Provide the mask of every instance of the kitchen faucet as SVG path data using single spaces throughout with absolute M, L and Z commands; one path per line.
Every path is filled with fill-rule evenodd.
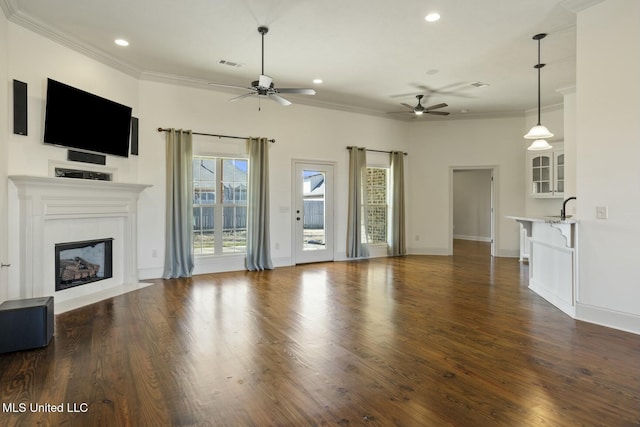
M 568 201 L 572 200 L 576 200 L 576 199 L 575 195 L 564 200 L 563 203 L 560 216 L 561 220 L 565 220 L 566 218 L 566 205 Z

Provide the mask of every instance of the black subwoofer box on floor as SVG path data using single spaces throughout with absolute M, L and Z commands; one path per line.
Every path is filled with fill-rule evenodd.
M 43 297 L 26 299 L 6 301 L 0 304 L 0 353 L 5 353 L 43 347 L 49 343 L 53 335 L 54 319 L 53 297 Z

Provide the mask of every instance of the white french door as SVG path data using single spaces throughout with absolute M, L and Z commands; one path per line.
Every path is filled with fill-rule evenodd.
M 293 199 L 294 255 L 296 264 L 315 262 L 332 261 L 334 257 L 333 208 L 333 164 L 311 163 L 294 161 L 293 191 Z

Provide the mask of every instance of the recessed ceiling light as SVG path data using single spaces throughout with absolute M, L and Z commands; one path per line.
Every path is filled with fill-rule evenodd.
M 313 82 L 315 84 L 322 84 L 323 82 L 323 80 L 321 79 L 314 79 Z
M 440 15 L 439 13 L 433 12 L 431 13 L 430 13 L 425 16 L 425 20 L 428 22 L 435 22 L 439 20 L 441 16 Z
M 114 41 L 116 45 L 123 46 L 128 46 L 129 44 L 129 42 L 123 39 L 117 39 Z

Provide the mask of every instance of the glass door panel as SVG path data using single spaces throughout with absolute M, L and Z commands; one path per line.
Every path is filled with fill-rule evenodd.
M 296 263 L 315 262 L 333 260 L 332 228 L 333 220 L 332 195 L 332 185 L 333 165 L 298 163 L 295 166 L 295 190 L 294 199 L 295 213 L 294 217 L 295 225 L 295 235 Z

